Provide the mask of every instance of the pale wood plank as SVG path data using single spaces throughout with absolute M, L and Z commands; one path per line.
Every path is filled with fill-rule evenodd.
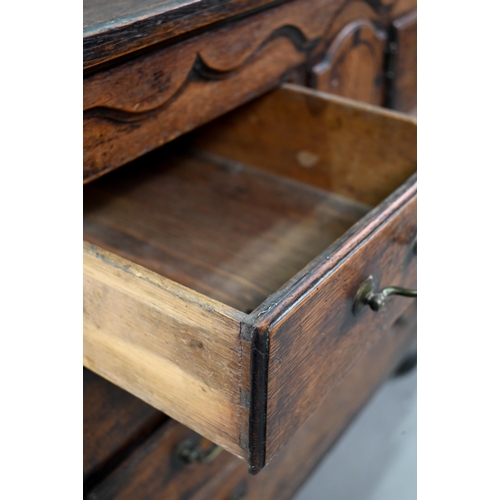
M 240 438 L 246 439 L 248 414 L 240 406 L 240 388 L 248 390 L 249 359 L 243 353 L 240 337 L 240 322 L 247 315 L 184 287 L 89 243 L 84 243 L 84 365 L 92 370 L 240 457 L 246 457 L 246 452 L 240 445 Z

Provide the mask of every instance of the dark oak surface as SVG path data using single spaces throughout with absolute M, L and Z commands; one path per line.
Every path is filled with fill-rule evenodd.
M 135 0 L 83 0 L 83 68 L 87 69 L 189 32 L 208 27 L 213 23 L 230 22 L 237 16 L 246 15 L 263 8 L 271 8 L 287 0 L 147 0 L 139 2 Z M 366 0 L 366 4 L 384 20 L 389 15 L 401 13 L 408 9 L 408 5 L 415 7 L 415 0 L 392 0 L 387 1 L 375 0 Z
M 286 80 L 304 82 L 323 90 L 380 105 L 387 96 L 380 76 L 388 34 L 399 43 L 391 107 L 409 111 L 416 103 L 416 16 L 414 0 L 293 1 L 247 0 L 218 1 L 212 0 L 174 1 L 84 0 L 85 180 L 91 180 L 251 99 Z M 86 387 L 84 479 L 93 490 L 89 498 L 186 498 L 232 500 L 245 491 L 249 499 L 288 499 L 400 357 L 415 331 L 413 305 L 400 319 L 394 311 L 373 322 L 372 336 L 364 339 L 358 328 L 325 343 L 317 334 L 332 327 L 329 323 L 287 317 L 287 302 L 258 319 L 261 332 L 268 328 L 272 336 L 269 385 L 273 399 L 263 429 L 267 434 L 266 462 L 279 448 L 283 449 L 256 478 L 247 475 L 245 464 L 224 452 L 212 466 L 180 464 L 171 455 L 180 438 L 194 433 L 95 375 L 84 375 Z M 154 166 L 139 163 L 115 179 L 116 184 L 97 183 L 86 195 L 86 229 L 88 238 L 157 272 L 249 313 L 368 211 L 364 205 L 208 155 L 182 154 Z M 313 368 L 304 365 L 303 357 L 319 351 L 319 365 L 325 364 L 331 344 L 352 354 L 334 364 L 335 384 L 316 378 Z M 294 164 L 296 139 L 277 127 L 273 143 L 286 145 L 270 162 Z M 394 237 L 389 235 L 374 253 L 358 252 L 366 261 L 366 267 L 376 261 L 384 261 L 392 276 Z M 300 165 L 298 179 L 323 188 L 334 189 L 339 175 L 314 179 L 316 170 Z M 331 299 L 326 291 L 310 293 L 323 315 L 336 324 L 342 314 L 331 315 Z M 283 382 L 287 378 L 296 382 L 309 405 L 297 401 Z M 375 205 L 380 201 L 381 192 L 355 190 L 358 198 Z M 149 183 L 136 183 L 133 168 L 148 170 Z M 404 170 L 389 170 L 387 174 L 398 186 Z M 292 332 L 298 331 L 314 338 L 304 346 Z M 282 427 L 292 435 L 301 422 L 302 426 L 287 444 L 280 431 Z M 317 137 L 307 144 L 313 151 L 325 138 Z M 412 137 L 396 152 L 406 158 L 413 156 L 404 152 Z M 353 283 L 337 285 L 350 296 Z M 292 155 L 286 163 L 279 156 L 288 149 Z M 203 244 L 188 236 L 193 227 Z M 346 277 L 352 276 L 352 269 L 344 263 Z M 299 162 L 311 162 L 311 156 L 303 155 Z M 171 218 L 172 203 L 180 209 Z M 163 180 L 175 181 L 165 190 Z M 288 405 L 295 411 L 280 411 Z M 318 110 L 311 106 L 313 119 Z
M 83 65 L 85 69 L 182 34 L 272 3 L 280 3 L 275 0 L 149 0 L 142 1 L 131 0 L 83 0 Z
M 121 499 L 125 500 L 136 499 L 176 499 L 213 498 L 209 495 L 203 494 L 203 490 L 213 490 L 213 476 L 216 480 L 216 490 L 222 486 L 221 479 L 229 475 L 233 467 L 244 463 L 227 452 L 223 452 L 209 464 L 201 464 L 197 462 L 190 464 L 185 463 L 177 454 L 178 447 L 187 439 L 199 442 L 201 438 L 192 431 L 172 419 L 165 424 L 140 447 L 133 451 L 127 459 L 90 493 L 88 499 Z
M 416 339 L 417 330 L 416 303 L 410 304 L 404 312 L 364 354 L 347 374 L 341 383 L 328 392 L 323 402 L 278 454 L 259 474 L 248 478 L 249 500 L 288 500 L 295 493 L 324 455 L 342 434 L 377 388 L 391 373 Z
M 83 439 L 84 443 L 83 470 L 84 488 L 86 489 L 122 459 L 127 450 L 154 430 L 159 424 L 167 419 L 165 415 L 125 391 L 110 383 L 84 368 L 83 377 L 83 397 L 84 401 L 83 422 Z
M 392 83 L 390 87 L 387 104 L 393 108 L 409 112 L 415 109 L 417 105 L 417 11 L 413 11 L 395 20 L 391 27 L 391 38 L 396 51 L 393 61 L 392 72 Z
M 167 44 L 155 45 L 155 49 L 119 61 L 107 68 L 87 74 L 84 79 L 84 182 L 88 182 L 251 100 L 283 82 L 305 83 L 311 66 L 322 63 L 333 65 L 325 78 L 339 87 L 331 91 L 372 102 L 379 102 L 383 90 L 381 78 L 384 38 L 391 21 L 414 7 L 415 0 L 377 2 L 358 0 L 293 0 L 286 2 L 278 2 L 247 16 L 238 16 L 226 24 L 215 24 L 206 30 L 196 30 Z
M 314 0 L 317 8 L 309 9 L 308 0 L 294 0 L 212 30 L 194 35 L 183 41 L 158 49 L 144 57 L 138 57 L 93 74 L 84 79 L 84 181 L 87 182 L 177 137 L 239 105 L 279 84 L 283 80 L 294 78 L 294 71 L 304 63 L 328 25 L 328 20 L 321 7 L 328 7 L 331 12 L 337 10 L 342 6 L 336 2 L 332 4 L 327 0 Z
M 250 312 L 339 237 L 368 211 L 369 207 L 349 199 L 219 158 L 188 150 L 184 153 L 170 154 L 166 151 L 160 151 L 114 173 L 86 186 L 84 192 L 84 235 L 85 239 L 184 285 L 245 312 Z
M 343 378 L 359 361 L 367 350 L 383 335 L 388 325 L 397 318 L 412 299 L 397 297 L 390 301 L 384 310 L 375 313 L 366 306 L 355 318 L 353 311 L 354 297 L 359 287 L 368 276 L 373 275 L 379 287 L 394 285 L 416 289 L 416 259 L 412 247 L 416 234 L 416 192 L 410 184 L 401 195 L 404 201 L 393 200 L 393 212 L 385 222 L 354 249 L 345 254 L 340 243 L 337 251 L 333 251 L 329 260 L 323 267 L 331 268 L 328 272 L 317 270 L 303 284 L 299 284 L 301 300 L 293 299 L 298 304 L 285 310 L 286 298 L 270 314 L 267 329 L 269 341 L 266 436 L 266 460 L 271 459 L 288 440 L 291 433 L 301 425 L 324 398 L 329 388 L 342 384 Z M 314 280 L 325 275 L 320 284 Z M 288 292 L 293 296 L 299 294 L 297 290 Z

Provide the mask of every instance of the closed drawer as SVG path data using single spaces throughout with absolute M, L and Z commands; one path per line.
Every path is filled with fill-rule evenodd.
M 291 85 L 282 87 L 183 138 L 85 187 L 84 196 L 84 365 L 236 455 L 248 460 L 250 472 L 258 472 L 290 439 L 320 405 L 325 397 L 368 358 L 364 355 L 384 338 L 384 334 L 409 304 L 407 298 L 390 296 L 384 309 L 374 313 L 366 304 L 355 315 L 353 307 L 358 289 L 371 274 L 377 288 L 393 285 L 416 288 L 416 258 L 413 248 L 416 235 L 416 124 L 413 118 Z
M 165 415 L 126 392 L 121 390 L 89 371 L 84 369 L 83 374 L 83 397 L 84 401 L 83 416 L 83 440 L 84 444 L 83 463 L 83 473 L 84 491 L 88 490 L 106 471 L 115 467 L 126 450 L 149 434 L 166 419 Z

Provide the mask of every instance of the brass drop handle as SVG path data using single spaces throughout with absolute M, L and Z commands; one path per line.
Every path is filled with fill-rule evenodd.
M 191 464 L 197 462 L 207 464 L 213 462 L 223 450 L 223 448 L 217 445 L 213 444 L 207 448 L 203 448 L 188 438 L 177 447 L 176 453 L 179 459 L 188 464 Z
M 409 289 L 395 286 L 391 286 L 384 288 L 379 292 L 374 292 L 375 286 L 375 280 L 371 275 L 359 288 L 356 294 L 353 310 L 356 315 L 364 305 L 368 305 L 373 311 L 378 311 L 384 307 L 387 297 L 394 295 L 409 297 L 417 297 L 417 290 Z

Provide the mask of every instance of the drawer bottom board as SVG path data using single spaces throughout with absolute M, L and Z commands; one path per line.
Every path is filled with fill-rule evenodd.
M 85 187 L 84 224 L 84 239 L 221 302 L 247 313 L 253 310 L 366 214 L 371 207 L 354 200 L 214 156 L 196 152 L 166 155 L 164 151 L 151 156 L 151 164 L 146 171 L 135 163 Z M 141 166 L 149 162 L 142 160 Z

